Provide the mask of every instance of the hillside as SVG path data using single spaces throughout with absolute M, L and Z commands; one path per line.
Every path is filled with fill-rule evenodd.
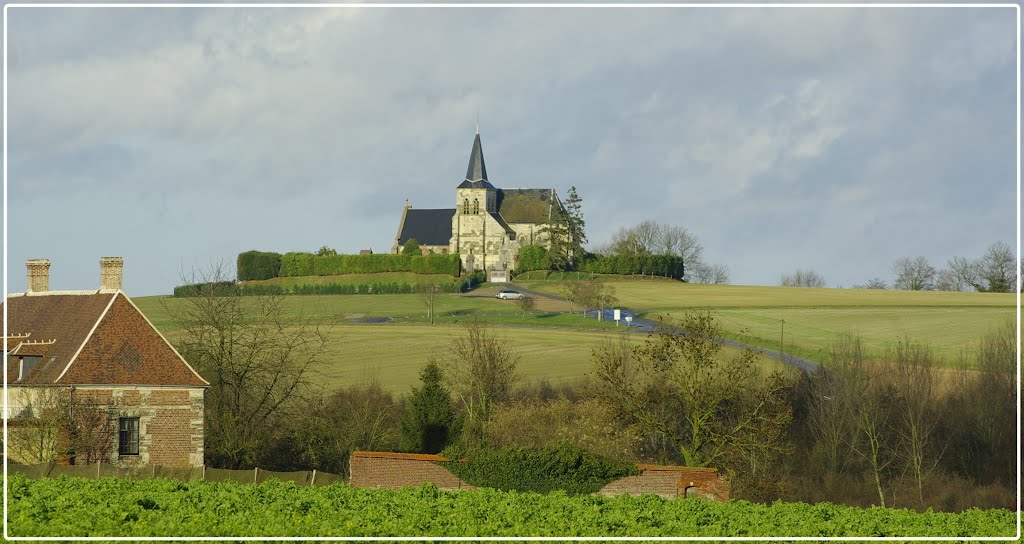
M 779 349 L 781 339 L 785 344 L 785 351 L 823 362 L 829 361 L 828 346 L 840 335 L 847 332 L 860 335 L 870 356 L 880 356 L 888 346 L 903 336 L 928 344 L 943 365 L 954 365 L 963 350 L 972 350 L 980 337 L 995 327 L 1015 318 L 1016 296 L 1012 293 L 978 293 L 804 288 L 689 284 L 675 281 L 621 280 L 612 283 L 621 305 L 641 313 L 648 318 L 672 321 L 673 316 L 692 309 L 710 308 L 730 338 L 773 349 Z M 525 287 L 549 293 L 559 293 L 559 282 L 530 280 L 522 282 Z

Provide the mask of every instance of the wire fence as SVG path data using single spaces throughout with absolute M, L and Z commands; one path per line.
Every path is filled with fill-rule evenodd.
M 241 484 L 257 484 L 272 479 L 293 483 L 298 486 L 323 486 L 347 482 L 345 476 L 313 470 L 284 472 L 264 470 L 259 468 L 238 470 L 204 467 L 168 467 L 157 465 L 127 468 L 105 463 L 82 465 L 63 465 L 50 462 L 30 465 L 11 464 L 7 465 L 8 474 L 21 474 L 33 479 L 46 478 L 58 478 L 62 476 L 97 479 L 107 477 L 114 477 L 139 480 L 153 478 L 165 478 L 188 482 L 195 481 L 225 482 L 229 481 Z

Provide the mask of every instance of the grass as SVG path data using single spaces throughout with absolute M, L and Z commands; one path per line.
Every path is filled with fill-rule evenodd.
M 828 348 L 837 337 L 847 332 L 860 335 L 870 357 L 880 357 L 888 346 L 903 337 L 928 344 L 939 362 L 948 366 L 953 365 L 964 351 L 971 352 L 982 336 L 1015 316 L 1016 297 L 1011 293 L 914 292 L 909 291 L 799 288 L 752 286 L 693 285 L 677 281 L 615 281 L 614 288 L 621 305 L 640 312 L 648 318 L 672 321 L 680 314 L 692 309 L 711 308 L 727 337 L 777 350 L 783 341 L 785 351 L 823 362 L 829 362 Z M 533 282 L 528 288 L 557 293 L 558 282 Z
M 303 316 L 336 323 L 331 329 L 326 358 L 329 362 L 319 380 L 321 385 L 330 388 L 376 380 L 386 389 L 396 393 L 404 393 L 418 383 L 419 371 L 432 354 L 443 354 L 453 337 L 464 334 L 461 322 L 473 319 L 484 319 L 496 326 L 495 334 L 507 340 L 521 356 L 519 371 L 523 381 L 529 383 L 545 378 L 554 384 L 580 379 L 593 370 L 592 349 L 614 339 L 626 328 L 576 315 L 555 315 L 536 311 L 524 319 L 513 301 L 502 301 L 486 296 L 443 295 L 438 300 L 438 312 L 443 314 L 434 326 L 427 325 L 422 301 L 415 295 L 326 295 L 321 296 L 289 296 L 284 298 L 286 316 L 296 318 Z M 145 315 L 173 342 L 178 332 L 168 311 L 184 299 L 169 297 L 141 297 L 134 300 Z M 343 321 L 354 316 L 388 316 L 409 322 L 405 324 L 359 324 Z M 764 367 L 771 370 L 784 368 L 779 362 L 762 359 Z M 643 335 L 628 335 L 628 340 L 635 343 L 643 340 Z M 725 356 L 731 356 L 735 351 L 726 349 Z

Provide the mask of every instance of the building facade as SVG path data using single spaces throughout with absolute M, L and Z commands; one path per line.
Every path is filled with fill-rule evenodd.
M 554 189 L 500 189 L 491 184 L 488 179 L 479 132 L 476 133 L 465 179 L 455 188 L 455 207 L 440 209 L 415 209 L 406 204 L 391 253 L 399 253 L 408 240 L 415 239 L 424 253 L 459 253 L 464 270 L 505 271 L 518 268 L 518 250 L 525 245 L 548 245 L 546 228 L 564 213 L 564 209 Z

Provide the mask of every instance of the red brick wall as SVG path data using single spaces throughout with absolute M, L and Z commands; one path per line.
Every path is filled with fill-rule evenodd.
M 449 460 L 437 455 L 355 451 L 350 458 L 350 485 L 354 487 L 388 488 L 395 489 L 410 486 L 417 486 L 429 482 L 441 489 L 475 489 L 436 462 Z

